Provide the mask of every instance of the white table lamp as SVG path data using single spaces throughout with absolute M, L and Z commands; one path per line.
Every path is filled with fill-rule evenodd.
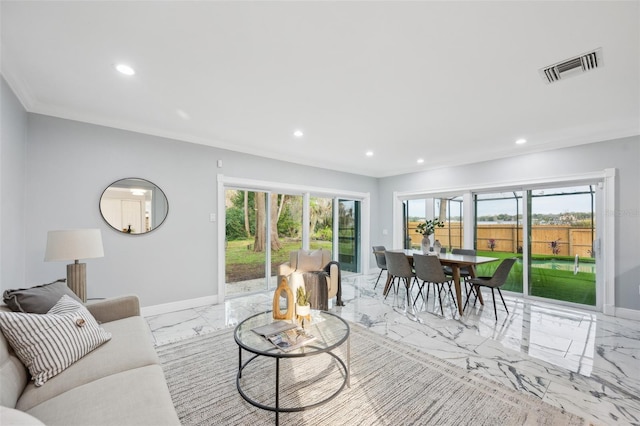
M 47 243 L 45 255 L 45 261 L 63 261 L 74 260 L 74 264 L 67 264 L 67 286 L 84 302 L 86 302 L 86 263 L 79 263 L 79 259 L 97 258 L 105 256 L 104 255 L 101 233 L 100 229 L 79 229 L 75 230 L 61 230 L 49 231 L 47 237 Z

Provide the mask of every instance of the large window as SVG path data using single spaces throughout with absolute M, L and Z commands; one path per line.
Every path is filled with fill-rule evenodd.
M 275 288 L 278 265 L 289 260 L 289 252 L 302 247 L 302 196 L 261 192 L 246 190 L 228 189 L 225 194 L 226 218 L 225 247 L 225 272 L 226 294 L 231 294 Z M 264 280 L 267 275 L 270 280 Z
M 403 201 L 404 211 L 404 248 L 408 248 L 419 249 L 422 235 L 416 232 L 417 225 L 427 219 L 439 219 L 444 225 L 444 227 L 439 227 L 435 229 L 435 233 L 431 240 L 432 244 L 437 239 L 441 244 L 441 246 L 449 251 L 455 248 L 463 248 L 464 243 L 463 218 L 463 201 L 461 196 L 453 197 L 431 198 L 410 199 Z
M 523 293 L 523 266 L 522 262 L 523 242 L 522 191 L 517 191 L 478 194 L 474 195 L 476 216 L 475 221 L 475 239 L 474 245 L 478 255 L 499 258 L 515 257 L 519 259 L 512 269 L 503 289 Z M 493 273 L 498 263 L 478 265 L 478 275 L 489 276 Z
M 333 199 L 324 197 L 311 197 L 309 205 L 309 249 L 323 249 L 332 250 L 333 232 Z
M 339 235 L 339 255 L 338 259 L 342 270 L 353 272 L 360 272 L 360 212 L 360 202 L 355 200 L 339 200 L 339 215 L 338 213 L 339 223 L 338 229 Z
M 455 241 L 463 240 L 463 248 L 475 249 L 478 254 L 497 258 L 516 257 L 518 261 L 509 275 L 505 289 L 529 297 L 538 297 L 570 304 L 579 304 L 583 307 L 593 306 L 607 314 L 615 315 L 615 264 L 616 254 L 614 213 L 616 204 L 616 169 L 606 169 L 596 172 L 513 183 L 506 180 L 500 186 L 450 191 L 454 194 L 461 194 L 460 204 L 454 207 L 459 199 L 455 197 L 444 197 L 442 192 L 398 192 L 394 194 L 393 223 L 393 247 L 419 247 L 412 222 L 446 216 L 446 228 L 436 228 L 436 236 L 447 249 L 455 247 Z M 493 262 L 477 266 L 477 275 L 490 276 L 500 262 Z M 452 232 L 449 240 L 441 233 L 451 231 L 460 217 L 461 239 Z M 446 199 L 447 208 L 443 214 L 440 208 Z
M 290 253 L 302 248 L 313 249 L 323 248 L 332 252 L 333 259 L 339 260 L 343 271 L 361 272 L 362 265 L 361 242 L 362 203 L 365 199 L 368 207 L 368 194 L 359 194 L 363 199 L 342 199 L 338 193 L 334 196 L 312 195 L 312 191 L 294 193 L 290 185 L 281 185 L 292 192 L 271 190 L 279 186 L 260 182 L 238 180 L 240 184 L 233 184 L 231 178 L 227 183 L 220 177 L 219 182 L 220 194 L 224 194 L 224 211 L 219 214 L 225 218 L 223 257 L 219 259 L 220 276 L 219 294 L 230 295 L 274 289 L 278 286 L 277 277 L 279 266 L 290 260 Z
M 596 239 L 595 204 L 594 185 L 574 187 L 550 188 L 528 191 L 530 202 L 530 266 L 529 295 L 594 306 L 596 305 L 596 260 L 594 250 L 594 243 Z
M 510 274 L 504 289 L 539 297 L 594 306 L 596 302 L 596 267 L 593 244 L 596 239 L 595 206 L 595 185 L 549 188 L 475 195 L 476 216 L 475 245 L 479 255 L 489 256 L 498 258 L 517 257 L 518 261 Z M 480 275 L 491 275 L 498 263 L 479 266 L 478 271 Z M 523 220 L 523 211 L 528 211 L 527 220 Z M 525 262 L 529 271 L 524 280 Z

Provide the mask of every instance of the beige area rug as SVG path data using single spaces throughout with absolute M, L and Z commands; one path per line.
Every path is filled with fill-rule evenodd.
M 301 412 L 281 413 L 279 420 L 282 425 L 543 425 L 585 425 L 584 419 L 542 402 L 535 397 L 524 394 L 378 335 L 359 326 L 351 325 L 351 384 L 328 403 Z M 162 346 L 157 348 L 176 409 L 183 425 L 262 425 L 275 423 L 275 413 L 254 407 L 241 397 L 236 387 L 236 376 L 238 369 L 238 348 L 233 338 L 233 329 L 218 332 Z M 281 406 L 291 407 L 310 404 L 335 392 L 343 382 L 344 375 L 336 362 L 328 354 L 281 361 Z M 265 405 L 275 405 L 275 360 L 260 356 L 244 370 L 241 384 L 246 393 Z M 346 343 L 334 352 L 346 360 Z M 250 355 L 243 352 L 243 363 Z

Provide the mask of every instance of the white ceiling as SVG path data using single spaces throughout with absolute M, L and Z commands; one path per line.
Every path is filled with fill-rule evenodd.
M 2 73 L 28 111 L 152 134 L 305 164 L 380 177 L 640 134 L 640 1 L 434 2 L 200 2 L 177 1 L 105 2 L 1 1 Z M 538 69 L 601 47 L 604 67 L 551 85 L 543 82 Z M 127 62 L 138 72 L 131 78 L 115 72 L 114 63 Z M 302 128 L 305 137 L 295 138 L 291 133 Z M 525 137 L 529 143 L 520 146 L 513 141 Z

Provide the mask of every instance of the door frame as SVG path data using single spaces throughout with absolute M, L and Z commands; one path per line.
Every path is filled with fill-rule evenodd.
M 353 266 L 356 271 L 350 271 L 348 272 L 362 273 L 361 257 L 362 248 L 361 239 L 362 241 L 361 211 L 361 200 L 348 199 L 344 197 L 337 197 L 332 200 L 334 200 L 334 227 L 333 231 L 335 235 L 338 235 L 338 238 L 333 238 L 334 249 L 333 251 L 339 254 L 340 230 L 339 206 L 340 202 L 353 202 L 354 208 L 354 220 L 355 218 L 354 229 L 355 233 L 354 246 L 355 257 Z M 345 269 L 341 265 L 342 270 L 345 271 Z
M 582 174 L 553 176 L 545 178 L 519 181 L 512 181 L 454 188 L 444 188 L 417 190 L 405 192 L 393 191 L 392 230 L 393 247 L 402 247 L 402 201 L 407 199 L 424 198 L 441 198 L 452 195 L 462 195 L 464 200 L 464 215 L 468 218 L 474 217 L 475 213 L 472 201 L 472 193 L 477 192 L 524 190 L 533 186 L 564 185 L 570 186 L 597 182 L 598 188 L 602 190 L 601 203 L 596 203 L 596 210 L 603 223 L 598 228 L 600 244 L 598 244 L 597 270 L 603 269 L 596 279 L 596 308 L 608 315 L 615 315 L 615 223 L 616 187 L 617 172 L 615 168 L 607 168 L 600 171 Z M 465 219 L 463 227 L 465 247 L 473 247 L 473 221 Z
M 290 184 L 286 183 L 234 177 L 217 174 L 217 215 L 210 215 L 210 222 L 217 222 L 217 295 L 220 302 L 225 300 L 225 247 L 226 221 L 225 190 L 241 188 L 246 190 L 270 193 L 274 192 L 299 195 L 303 195 L 303 219 L 307 224 L 309 219 L 308 206 L 309 196 L 316 196 L 333 198 L 335 208 L 335 199 L 343 198 L 361 201 L 360 221 L 362 230 L 370 230 L 370 193 L 349 191 L 339 189 Z M 369 257 L 364 255 L 363 250 L 360 251 L 360 263 L 364 272 L 369 269 Z M 369 246 L 369 238 L 370 232 L 361 232 L 361 247 Z M 308 248 L 308 233 L 303 225 L 303 248 Z M 333 260 L 337 260 L 338 253 L 334 242 L 334 248 L 332 252 Z

